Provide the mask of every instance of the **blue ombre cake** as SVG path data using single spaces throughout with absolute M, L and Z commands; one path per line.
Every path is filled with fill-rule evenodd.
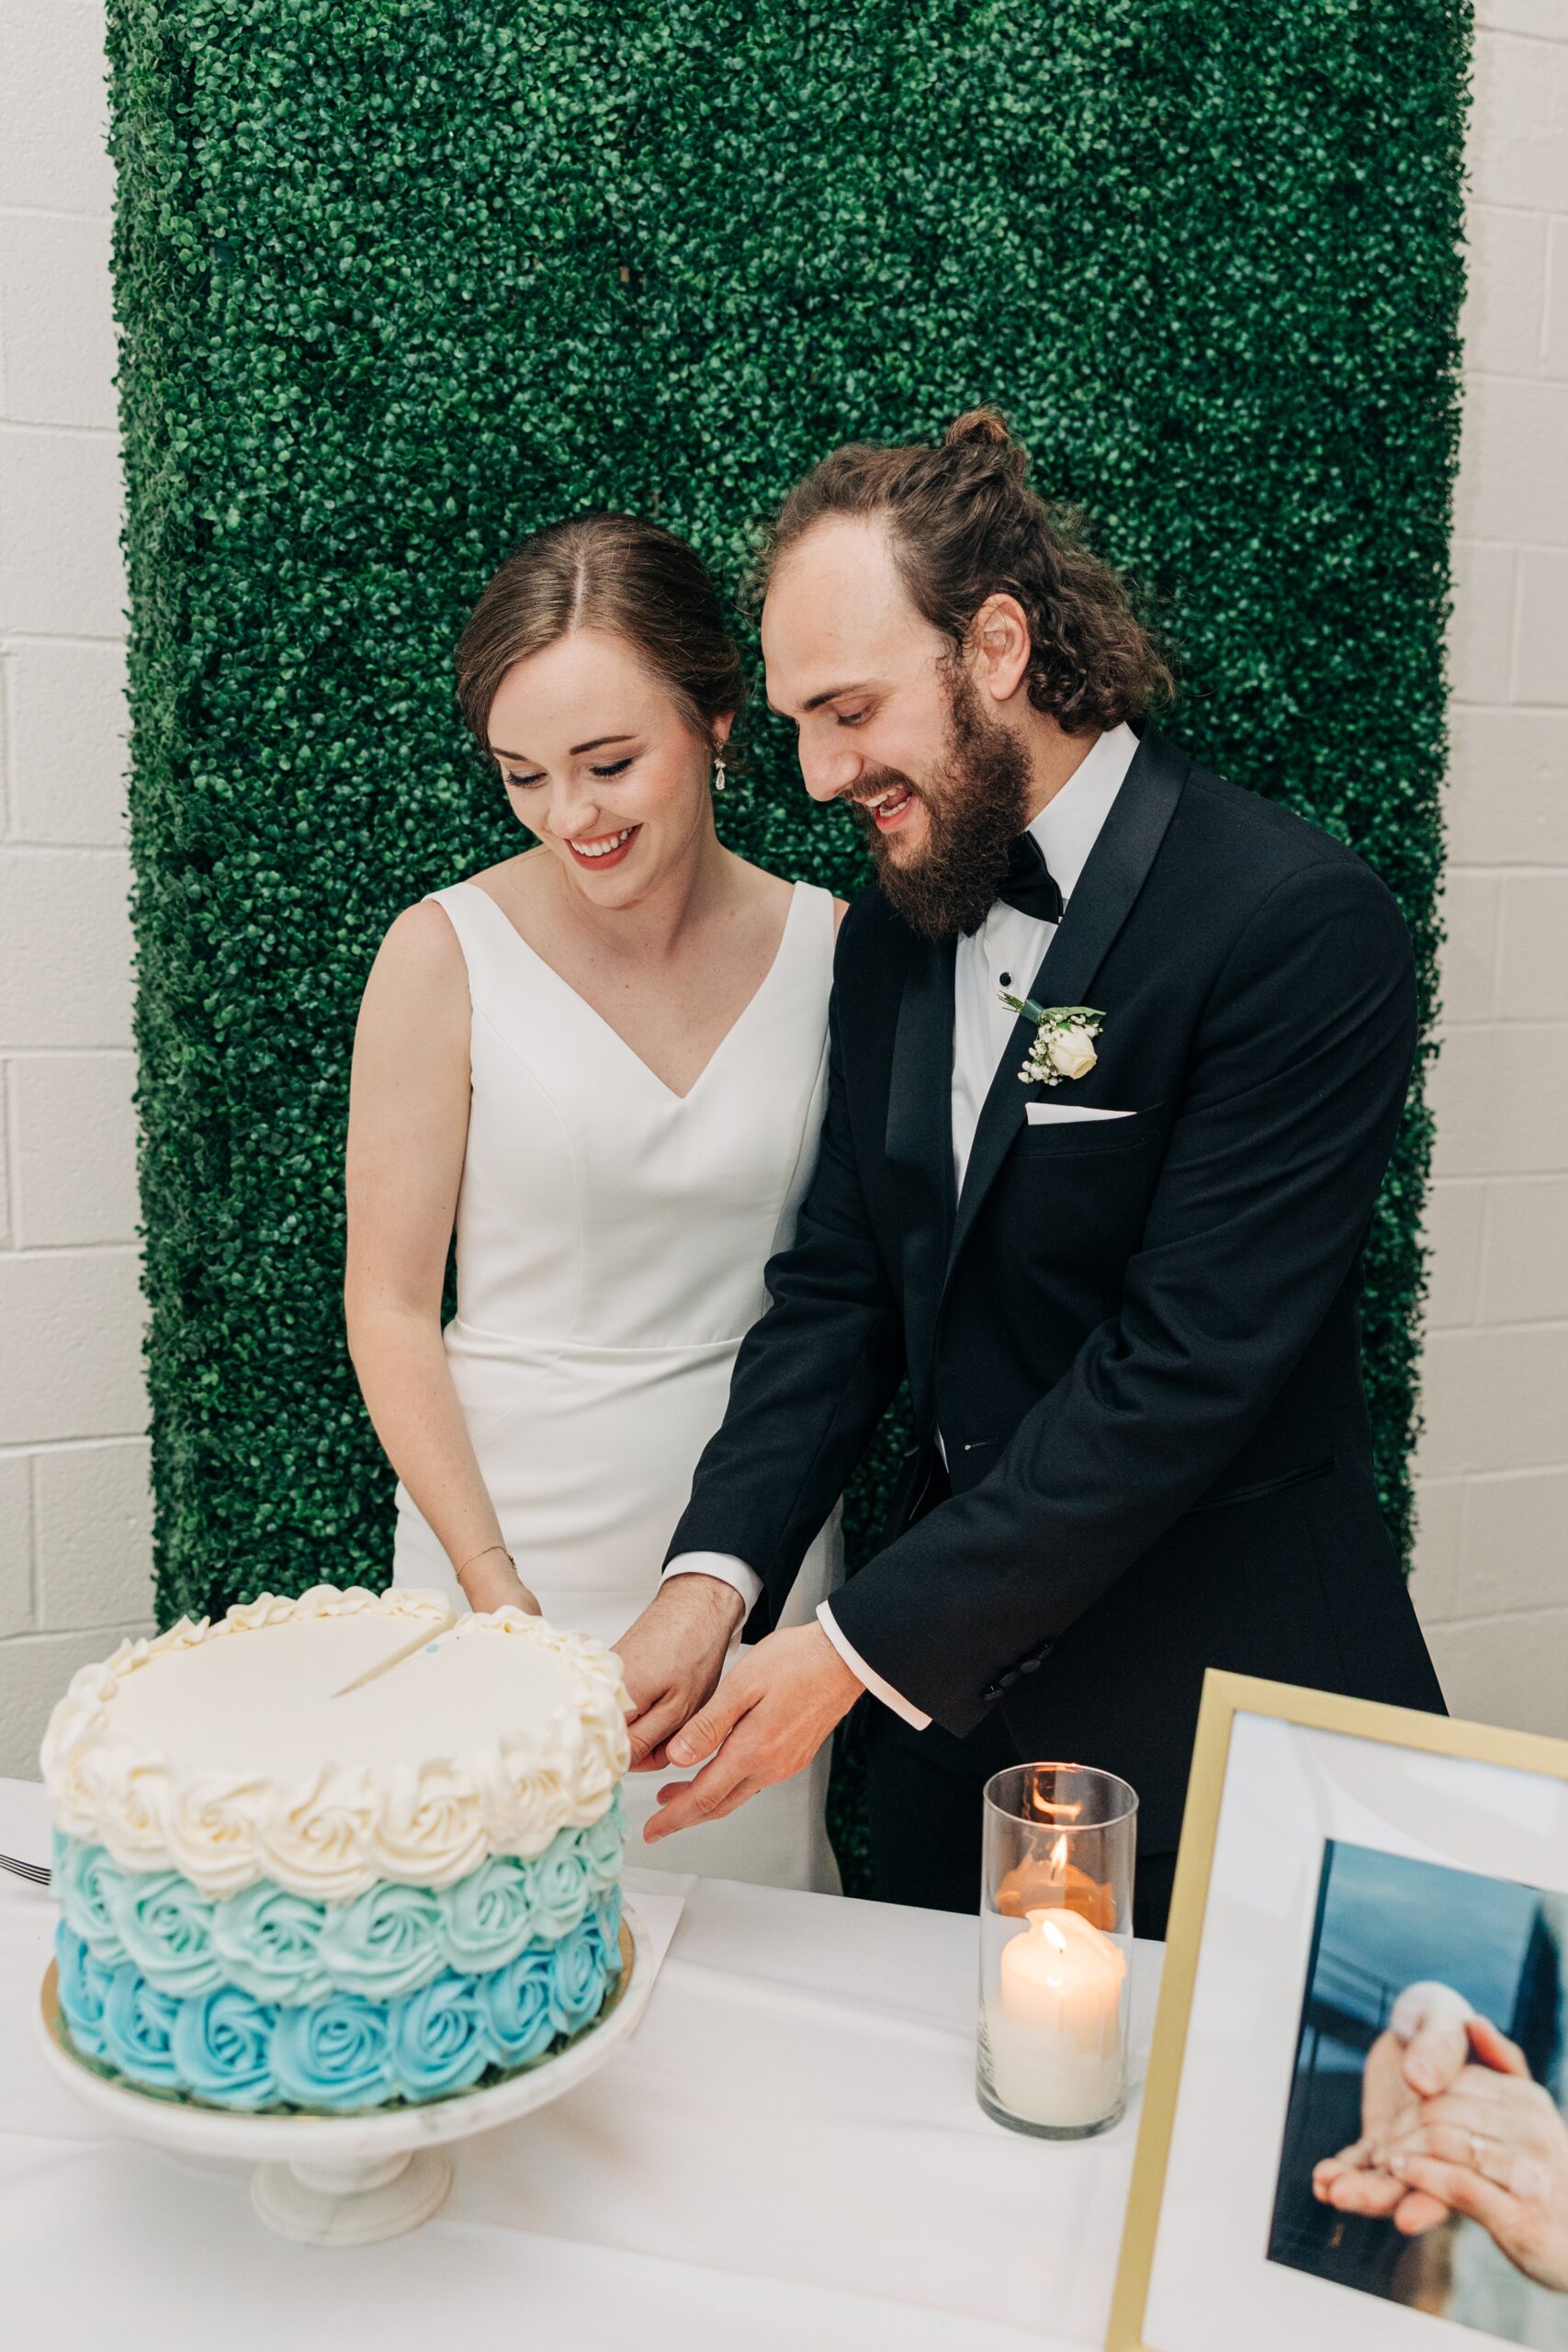
M 538 2061 L 597 2017 L 621 1970 L 619 1779 L 628 1761 L 623 1690 L 613 1654 L 513 1610 L 451 1622 L 437 1595 L 398 1590 L 380 1596 L 321 1587 L 298 1600 L 260 1599 L 213 1625 L 183 1623 L 78 1674 L 51 1719 L 42 1760 L 55 1811 L 54 1883 L 62 1905 L 57 1945 L 60 2013 L 77 2052 L 144 2089 L 237 2109 L 344 2112 L 446 2097 Z M 355 1690 L 344 1688 L 401 1652 L 411 1653 Z

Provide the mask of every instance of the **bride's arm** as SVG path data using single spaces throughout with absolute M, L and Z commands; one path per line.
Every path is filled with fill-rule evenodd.
M 465 967 L 452 927 L 439 907 L 422 902 L 398 917 L 381 945 L 366 988 L 355 1039 L 346 1165 L 347 1247 L 344 1299 L 349 1350 L 372 1423 L 389 1461 L 446 1550 L 474 1608 L 536 1607 L 507 1558 L 499 1521 L 480 1473 L 442 1345 L 440 1317 L 443 1281 L 465 1156 L 469 1102 L 469 1009 Z

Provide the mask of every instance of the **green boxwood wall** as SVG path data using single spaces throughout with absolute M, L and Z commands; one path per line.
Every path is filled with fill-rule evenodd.
M 341 1332 L 341 1165 L 352 1022 L 376 941 L 404 903 L 520 844 L 494 786 L 463 745 L 449 680 L 454 632 L 491 566 L 528 526 L 594 503 L 656 513 L 734 578 L 756 521 L 809 461 L 844 436 L 930 434 L 976 401 L 999 400 L 1034 448 L 1041 484 L 1086 508 L 1097 544 L 1145 582 L 1180 650 L 1185 688 L 1171 730 L 1233 778 L 1285 800 L 1361 849 L 1402 899 L 1430 1002 L 1443 729 L 1440 644 L 1453 447 L 1459 200 L 1468 9 L 1435 0 L 109 0 L 130 570 L 142 1160 L 161 1613 L 386 1572 L 391 1483 L 359 1405 Z M 1427 1124 L 1415 1105 L 1387 1187 L 1373 1248 L 1367 1354 L 1388 1515 L 1406 1533 Z M 723 806 L 728 838 L 779 869 L 852 888 L 860 875 L 847 822 L 806 802 L 783 730 L 757 723 L 749 774 Z

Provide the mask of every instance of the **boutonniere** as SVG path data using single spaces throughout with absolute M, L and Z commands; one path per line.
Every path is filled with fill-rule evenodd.
M 1084 1006 L 1044 1008 L 1033 1001 L 999 991 L 1003 1002 L 1017 1014 L 1033 1020 L 1036 1034 L 1018 1077 L 1025 1085 L 1038 1082 L 1054 1088 L 1065 1080 L 1075 1080 L 1085 1077 L 1098 1061 L 1094 1043 L 1106 1018 L 1100 1011 Z

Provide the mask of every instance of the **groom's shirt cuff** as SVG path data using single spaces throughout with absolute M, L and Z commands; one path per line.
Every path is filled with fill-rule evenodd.
M 915 1707 L 871 1668 L 850 1644 L 837 1625 L 828 1601 L 824 1600 L 817 1609 L 818 1621 L 842 1661 L 871 1693 L 916 1731 L 922 1731 L 930 1725 L 932 1717 Z
M 749 1617 L 763 1592 L 762 1580 L 754 1570 L 738 1557 L 711 1552 L 694 1552 L 679 1555 L 669 1562 L 662 1571 L 660 1581 L 682 1575 L 694 1574 L 705 1575 L 728 1585 L 739 1594 L 745 1605 L 745 1614 Z
M 914 1729 L 923 1732 L 932 1719 L 902 1697 L 860 1657 L 837 1626 L 827 1600 L 818 1605 L 817 1617 L 834 1649 L 867 1690 Z M 678 1555 L 665 1566 L 660 1581 L 683 1574 L 704 1574 L 730 1586 L 742 1598 L 748 1617 L 763 1593 L 763 1584 L 757 1573 L 737 1556 L 711 1552 L 694 1552 Z

